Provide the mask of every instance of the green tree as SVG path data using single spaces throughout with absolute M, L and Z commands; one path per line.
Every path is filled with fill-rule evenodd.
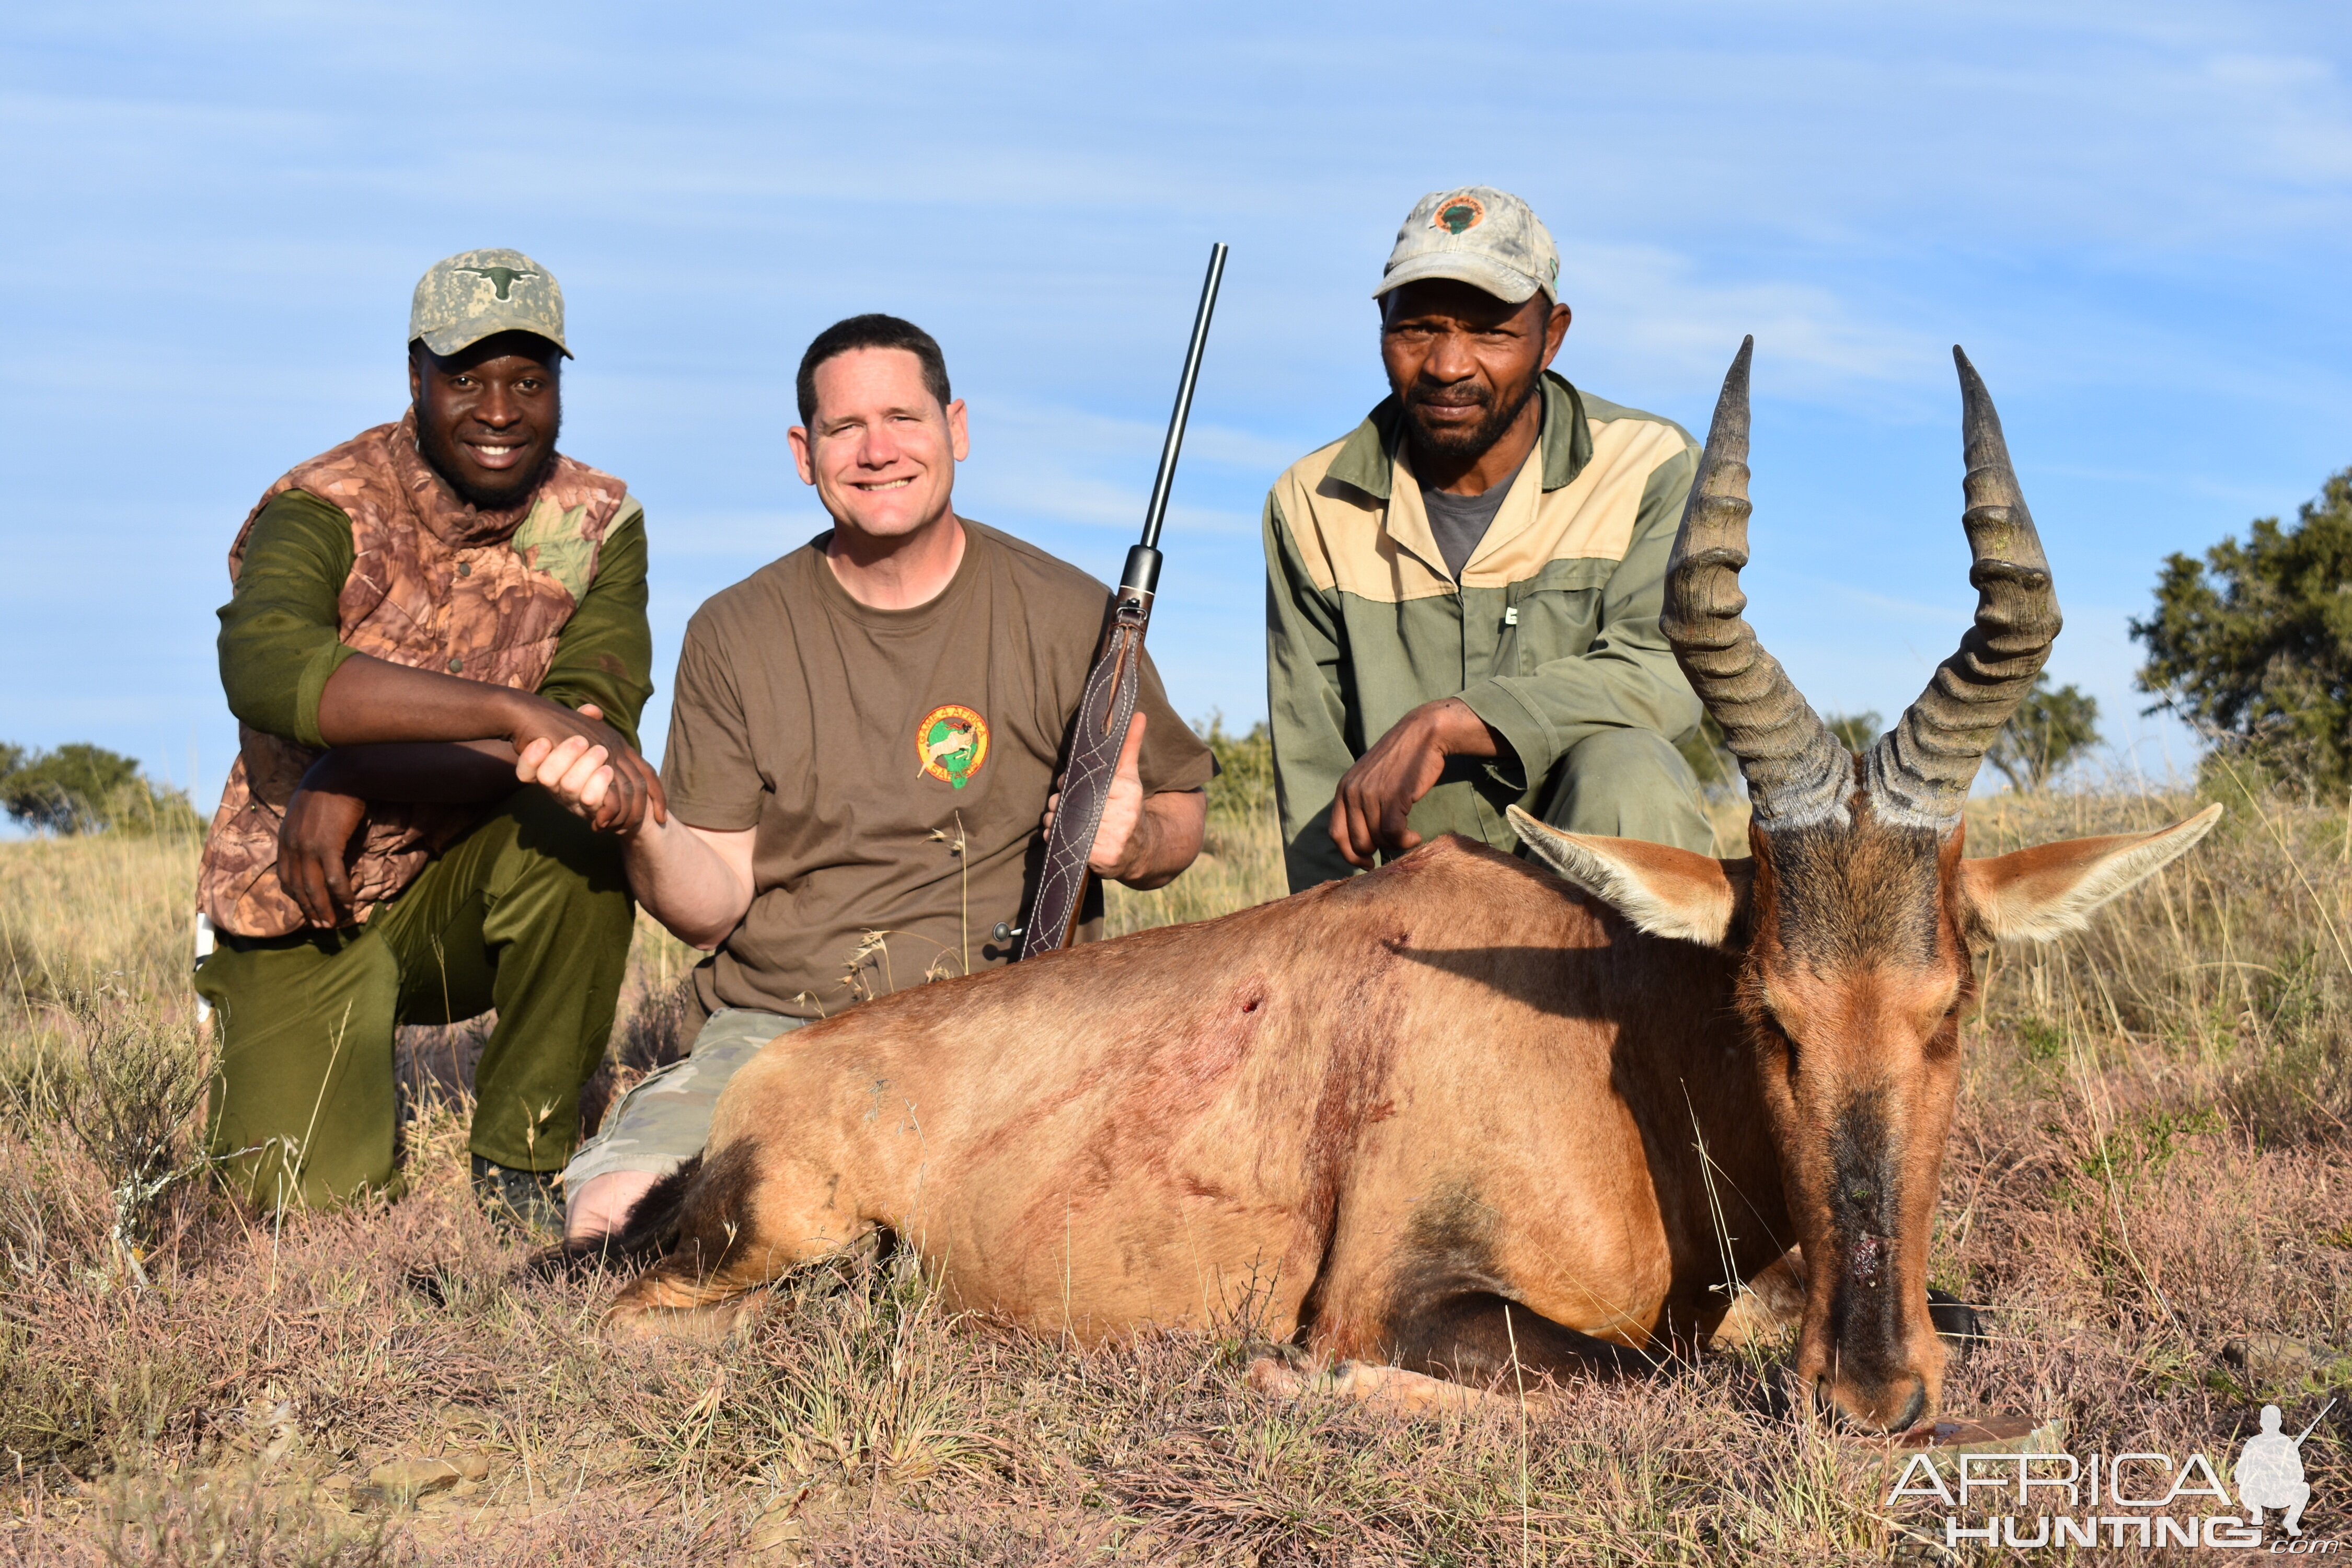
M 2103 739 L 2096 727 L 2098 702 L 2072 684 L 2053 689 L 2045 670 L 1993 742 L 1984 760 L 2003 774 L 2013 791 L 2040 790 Z
M 2337 791 L 2352 781 L 2352 468 L 2328 478 L 2320 497 L 2301 506 L 2296 523 L 2284 528 L 2276 518 L 2254 520 L 2244 544 L 2229 535 L 2200 562 L 2178 552 L 2168 557 L 2158 575 L 2154 615 L 2129 626 L 2149 653 L 2136 683 L 2210 736 L 2239 741 L 2265 766 L 2314 786 Z
M 1850 752 L 1867 752 L 1885 731 L 1883 716 L 1874 710 L 1853 714 L 1832 714 L 1824 722 L 1842 745 Z
M 1210 812 L 1243 817 L 1271 810 L 1274 798 L 1272 743 L 1268 725 L 1261 720 L 1244 735 L 1234 735 L 1225 731 L 1221 711 L 1214 710 L 1204 720 L 1195 721 L 1192 727 L 1212 752 L 1220 771 L 1208 788 Z
M 156 786 L 141 775 L 135 760 L 87 742 L 74 742 L 46 752 L 0 743 L 0 806 L 17 823 L 38 831 L 71 836 L 110 828 L 138 834 L 194 832 L 203 826 L 182 791 Z

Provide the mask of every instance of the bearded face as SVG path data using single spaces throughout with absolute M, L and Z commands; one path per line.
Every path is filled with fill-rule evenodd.
M 1381 334 L 1382 358 L 1391 386 L 1403 406 L 1417 450 L 1423 458 L 1457 469 L 1476 462 L 1521 420 L 1540 387 L 1542 373 L 1568 324 L 1568 311 L 1539 292 L 1516 306 L 1454 279 L 1430 279 L 1404 285 L 1384 300 Z
M 1439 386 L 1418 381 L 1399 390 L 1421 446 L 1426 450 L 1460 460 L 1474 461 L 1486 452 L 1518 418 L 1539 388 L 1539 370 L 1532 370 L 1514 385 L 1500 387 L 1475 380 Z M 1465 420 L 1463 410 L 1478 410 L 1475 419 Z

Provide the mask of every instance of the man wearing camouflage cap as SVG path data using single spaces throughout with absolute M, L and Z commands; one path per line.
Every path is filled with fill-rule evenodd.
M 1379 289 L 1382 355 L 1391 392 L 1350 435 L 1295 463 L 1273 486 L 1263 520 L 1268 574 L 1269 703 L 1287 875 L 1293 890 L 1348 876 L 1444 832 L 1517 848 L 1504 809 L 1514 803 L 1562 829 L 1712 848 L 1695 779 L 1675 743 L 1696 731 L 1702 713 L 1659 628 L 1664 572 L 1698 454 L 1675 423 L 1593 396 L 1548 369 L 1571 321 L 1558 296 L 1559 257 L 1549 231 L 1517 196 L 1475 185 L 1423 196 L 1401 228 Z
M 622 481 L 557 453 L 564 306 L 554 278 L 522 253 L 493 248 L 459 254 L 431 268 L 415 289 L 408 337 L 409 411 L 286 473 L 247 517 L 228 556 L 234 597 L 221 611 L 220 668 L 242 747 L 204 849 L 198 908 L 217 936 L 195 982 L 220 1029 L 208 1143 L 244 1194 L 268 1205 L 333 1204 L 394 1179 L 394 1026 L 499 1015 L 477 1069 L 471 1142 L 476 1193 L 495 1214 L 548 1221 L 556 1212 L 548 1188 L 577 1142 L 578 1097 L 609 1036 L 634 916 L 614 835 L 665 809 L 657 779 L 635 751 L 635 727 L 650 688 L 644 512 Z M 581 736 L 613 760 L 615 789 L 584 816 L 517 777 L 520 751 Z

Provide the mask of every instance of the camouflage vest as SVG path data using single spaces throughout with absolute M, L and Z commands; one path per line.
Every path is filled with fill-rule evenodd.
M 527 503 L 507 510 L 485 513 L 460 500 L 418 453 L 413 411 L 400 422 L 373 428 L 285 475 L 268 489 L 240 529 L 227 559 L 234 584 L 255 521 L 271 499 L 296 488 L 341 509 L 352 519 L 355 560 L 338 599 L 339 639 L 360 652 L 391 662 L 527 690 L 537 689 L 551 666 L 561 634 L 593 577 L 602 542 L 627 497 L 624 482 L 560 454 Z M 290 797 L 320 752 L 240 725 L 241 750 L 206 841 L 200 874 L 199 908 L 221 930 L 256 939 L 291 934 L 306 923 L 276 876 L 278 829 Z M 365 818 L 351 879 L 361 918 L 404 889 L 428 861 L 478 821 L 483 808 L 466 805 L 373 803 Z

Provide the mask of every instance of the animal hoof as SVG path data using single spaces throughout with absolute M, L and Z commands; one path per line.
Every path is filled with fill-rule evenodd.
M 1253 1362 L 1244 1377 L 1249 1388 L 1271 1397 L 1291 1400 L 1301 1398 L 1307 1389 L 1308 1378 L 1278 1357 L 1268 1354 Z
M 617 1343 L 649 1343 L 663 1337 L 661 1325 L 655 1321 L 655 1314 L 642 1310 L 615 1308 L 607 1312 L 599 1327 L 600 1337 Z
M 608 1310 L 599 1331 L 604 1339 L 619 1342 L 644 1343 L 665 1339 L 715 1346 L 749 1331 L 765 1317 L 769 1300 L 767 1292 L 760 1291 L 707 1306 L 681 1308 L 632 1306 L 625 1300 Z
M 1964 1356 L 1990 1340 L 1985 1316 L 1975 1307 L 1947 1292 L 1930 1289 L 1928 1292 L 1928 1309 L 1931 1321 L 1937 1334 Z

